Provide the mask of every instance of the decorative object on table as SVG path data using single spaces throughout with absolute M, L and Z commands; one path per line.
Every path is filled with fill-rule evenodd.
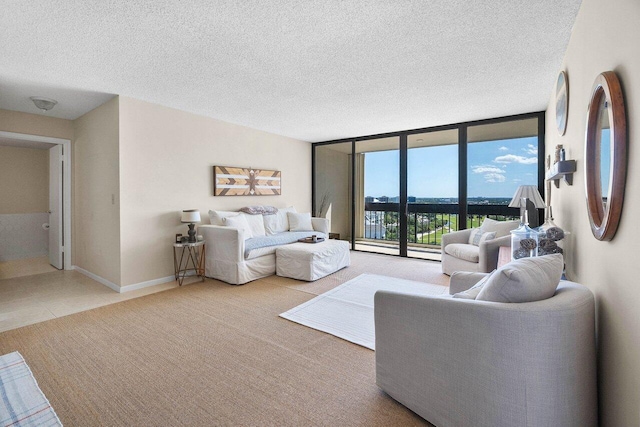
M 329 233 L 328 236 L 329 239 L 338 240 L 340 240 L 340 233 Z
M 612 70 L 599 74 L 594 83 L 587 118 L 584 171 L 589 219 L 594 237 L 599 240 L 608 241 L 614 237 L 618 227 L 624 198 L 627 164 L 627 132 L 624 99 L 620 83 L 616 74 Z
M 0 420 L 3 426 L 21 427 L 46 425 L 51 426 L 62 426 L 62 424 L 45 396 L 39 387 L 28 365 L 20 353 L 16 351 L 0 356 L 0 397 Z
M 181 223 L 188 223 L 189 230 L 188 231 L 188 241 L 192 243 L 197 241 L 196 238 L 195 223 L 201 221 L 200 215 L 199 211 L 195 209 L 189 210 L 182 210 Z
M 528 210 L 524 210 L 524 216 L 522 222 L 518 228 L 511 231 L 511 248 L 512 260 L 530 257 L 534 257 L 538 256 L 538 251 L 539 235 L 537 231 L 529 227 L 528 218 Z M 523 199 L 523 204 L 527 204 Z
M 533 185 L 521 185 L 517 190 L 508 206 L 511 207 L 519 207 L 520 209 L 521 224 L 525 223 L 524 219 L 525 219 L 524 213 L 528 211 L 528 225 L 533 228 L 537 227 L 539 224 L 539 216 L 536 209 L 540 209 L 545 208 L 546 205 L 539 192 L 537 186 Z
M 538 256 L 547 255 L 557 253 L 564 254 L 563 243 L 564 238 L 570 233 L 565 231 L 554 223 L 553 218 L 552 209 L 550 206 L 545 209 L 545 222 L 535 230 L 539 232 L 539 241 Z
M 320 243 L 326 240 L 322 237 L 316 237 L 318 236 L 314 235 L 306 238 L 298 239 L 298 242 L 305 243 Z
M 205 263 L 206 250 L 204 241 L 199 241 L 195 242 L 174 243 L 173 247 L 174 263 L 174 275 L 180 286 L 182 286 L 184 279 L 188 274 L 198 276 L 203 282 L 205 279 L 205 270 L 204 261 Z
M 258 195 L 281 195 L 281 171 L 236 167 L 214 166 L 214 196 L 235 196 Z
M 568 110 L 568 79 L 565 71 L 561 71 L 558 76 L 556 84 L 556 118 L 557 128 L 560 135 L 564 135 L 566 131 Z

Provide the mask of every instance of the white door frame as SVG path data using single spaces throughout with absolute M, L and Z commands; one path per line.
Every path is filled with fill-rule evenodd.
M 72 244 L 71 235 L 72 213 L 71 204 L 72 196 L 71 173 L 72 158 L 71 153 L 71 140 L 66 139 L 19 133 L 0 131 L 0 137 L 10 138 L 16 140 L 21 140 L 25 141 L 25 147 L 28 147 L 28 142 L 40 142 L 63 145 L 63 160 L 66 166 L 63 169 L 63 226 L 64 230 L 63 234 L 64 242 L 64 270 L 72 270 Z

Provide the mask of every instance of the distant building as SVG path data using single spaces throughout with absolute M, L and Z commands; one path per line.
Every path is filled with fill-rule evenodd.
M 370 203 L 374 202 L 374 197 L 370 196 L 366 196 L 365 199 L 365 203 Z
M 375 212 L 365 212 L 365 238 L 370 239 L 379 239 L 384 240 L 386 235 L 386 229 L 382 221 L 383 216 L 381 217 L 375 214 Z
M 389 197 L 387 196 L 381 196 L 377 198 L 377 201 L 383 203 L 388 203 L 389 201 Z

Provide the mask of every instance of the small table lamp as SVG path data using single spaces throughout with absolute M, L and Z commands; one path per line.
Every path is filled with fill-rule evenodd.
M 200 215 L 199 211 L 195 209 L 189 210 L 182 210 L 181 223 L 188 223 L 189 230 L 188 233 L 189 239 L 188 237 L 188 242 L 193 243 L 197 242 L 196 238 L 195 223 L 201 221 Z
M 540 194 L 536 185 L 521 185 L 517 190 L 508 206 L 511 207 L 519 207 L 520 209 L 521 222 L 525 224 L 525 217 L 524 212 L 527 211 L 528 215 L 528 221 L 530 228 L 536 228 L 539 224 L 538 212 L 537 214 L 536 209 L 541 209 L 545 207 L 545 203 Z M 526 201 L 521 200 L 526 198 Z

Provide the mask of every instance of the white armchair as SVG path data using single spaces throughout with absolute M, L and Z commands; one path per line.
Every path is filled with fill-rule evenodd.
M 518 227 L 520 221 L 497 221 L 486 218 L 480 228 L 483 232 L 495 232 L 496 235 L 494 239 L 482 242 L 477 246 L 468 243 L 470 235 L 474 229 L 467 229 L 442 235 L 442 270 L 444 274 L 450 275 L 456 271 L 484 272 L 485 274 L 497 268 L 498 255 L 500 246 L 510 246 L 510 231 Z
M 584 286 L 569 281 L 561 281 L 553 297 L 541 301 L 522 303 L 502 303 L 445 297 L 434 297 L 379 291 L 375 294 L 376 383 L 392 397 L 436 426 L 483 426 L 490 427 L 513 426 L 547 426 L 584 427 L 597 425 L 596 349 L 595 342 L 595 306 L 593 294 Z M 457 273 L 451 277 L 451 293 L 466 290 L 485 275 L 478 273 Z

